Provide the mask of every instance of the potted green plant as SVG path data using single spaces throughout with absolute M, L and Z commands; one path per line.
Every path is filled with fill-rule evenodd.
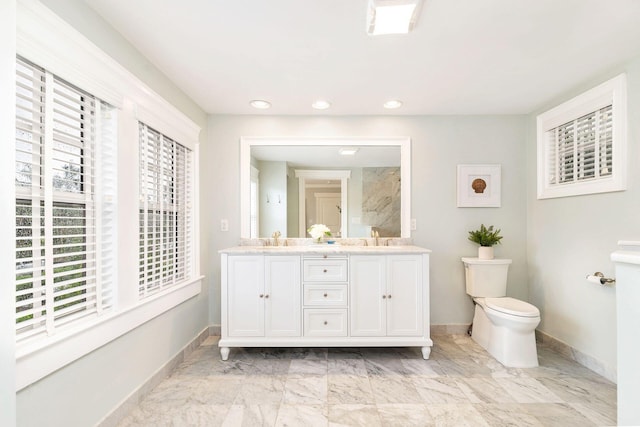
M 483 223 L 478 230 L 469 231 L 469 240 L 480 245 L 478 252 L 478 259 L 493 259 L 494 255 L 493 246 L 499 244 L 502 238 L 500 234 L 501 229 L 494 229 L 494 226 L 485 227 Z

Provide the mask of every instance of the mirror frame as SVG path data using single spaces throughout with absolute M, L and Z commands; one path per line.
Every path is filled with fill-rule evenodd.
M 381 138 L 325 138 L 291 137 L 284 138 L 268 137 L 240 137 L 240 223 L 241 227 L 240 238 L 250 238 L 250 219 L 249 215 L 250 197 L 251 147 L 256 146 L 312 146 L 316 145 L 327 146 L 396 146 L 400 148 L 401 186 L 401 238 L 410 238 L 411 192 L 411 142 L 409 137 Z

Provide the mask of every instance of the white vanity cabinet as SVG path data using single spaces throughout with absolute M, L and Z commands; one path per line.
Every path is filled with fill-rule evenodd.
M 221 305 L 226 313 L 225 332 L 228 337 L 299 337 L 301 333 L 301 318 L 300 256 L 235 255 L 226 257 L 226 285 L 224 291 L 226 303 Z
M 350 294 L 352 301 L 350 316 L 351 336 L 419 336 L 423 334 L 424 316 L 422 265 L 422 255 L 353 255 L 350 259 Z
M 429 359 L 431 347 L 429 316 L 429 251 L 415 246 L 397 247 L 333 247 L 312 245 L 297 247 L 236 247 L 221 251 L 221 337 L 219 343 L 222 359 L 227 360 L 230 347 L 379 347 L 384 346 L 405 347 L 420 346 L 424 358 Z

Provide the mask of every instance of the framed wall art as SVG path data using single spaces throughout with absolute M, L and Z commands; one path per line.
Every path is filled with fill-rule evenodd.
M 501 207 L 501 164 L 467 164 L 457 166 L 457 207 Z

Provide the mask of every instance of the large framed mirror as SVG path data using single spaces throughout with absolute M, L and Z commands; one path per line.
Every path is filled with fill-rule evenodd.
M 292 138 L 242 137 L 240 143 L 241 231 L 242 238 L 271 237 L 274 231 L 279 231 L 282 237 L 309 237 L 305 230 L 313 223 L 323 223 L 330 227 L 335 237 L 370 237 L 372 232 L 378 232 L 380 237 L 410 237 L 410 139 L 405 137 L 372 139 L 354 138 Z

